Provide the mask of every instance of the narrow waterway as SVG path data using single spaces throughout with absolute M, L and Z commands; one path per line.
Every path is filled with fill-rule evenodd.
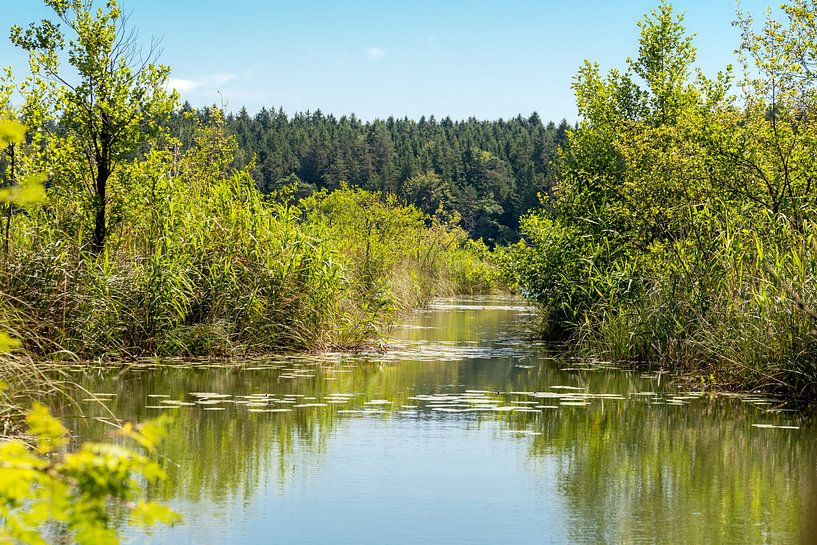
M 80 438 L 106 438 L 113 418 L 138 421 L 168 412 L 176 416 L 161 454 L 170 479 L 151 496 L 168 502 L 184 515 L 184 524 L 147 535 L 128 529 L 129 542 L 182 545 L 255 544 L 333 545 L 538 544 L 800 544 L 811 512 L 817 431 L 814 421 L 783 409 L 779 401 L 761 396 L 706 395 L 674 386 L 667 376 L 555 358 L 546 349 L 523 340 L 530 309 L 517 298 L 493 297 L 439 301 L 397 328 L 386 352 L 366 355 L 308 355 L 251 362 L 241 366 L 186 364 L 151 365 L 116 374 L 84 372 L 80 381 L 102 401 L 87 400 L 64 414 Z

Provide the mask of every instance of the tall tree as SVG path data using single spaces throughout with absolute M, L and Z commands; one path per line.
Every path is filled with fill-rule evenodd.
M 104 249 L 108 225 L 107 212 L 110 182 L 120 166 L 136 157 L 140 145 L 157 134 L 161 129 L 163 120 L 171 113 L 177 102 L 176 93 L 167 91 L 168 67 L 156 64 L 158 42 L 154 41 L 145 53 L 138 44 L 138 35 L 128 27 L 127 20 L 116 0 L 108 0 L 103 7 L 96 7 L 94 0 L 44 0 L 45 5 L 51 8 L 58 22 L 47 19 L 31 24 L 25 29 L 15 25 L 11 30 L 11 41 L 29 53 L 32 78 L 51 83 L 53 103 L 65 136 L 74 142 L 86 167 L 82 169 L 82 182 L 91 199 L 93 223 L 92 250 L 97 254 Z M 62 53 L 67 51 L 67 65 L 61 62 Z

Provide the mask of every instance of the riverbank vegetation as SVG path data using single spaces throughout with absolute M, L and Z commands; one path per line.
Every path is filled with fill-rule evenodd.
M 194 146 L 185 154 L 158 148 L 127 167 L 128 186 L 121 189 L 103 253 L 88 252 L 89 236 L 81 223 L 82 207 L 69 199 L 48 202 L 29 215 L 15 215 L 3 289 L 7 295 L 5 320 L 33 352 L 54 358 L 62 355 L 81 358 L 149 356 L 222 356 L 364 343 L 394 319 L 400 311 L 420 305 L 434 295 L 493 289 L 497 274 L 481 259 L 488 251 L 468 241 L 465 232 L 443 213 L 430 218 L 416 209 L 362 190 L 346 188 L 296 202 L 284 191 L 269 199 L 260 194 L 247 172 L 230 168 L 235 145 L 219 126 L 201 127 Z
M 142 52 L 126 30 L 126 19 L 115 2 L 96 12 L 89 2 L 48 2 L 61 26 L 48 22 L 12 30 L 12 41 L 30 53 L 32 74 L 18 84 L 7 72 L 0 96 L 2 116 L 28 126 L 27 138 L 6 147 L 1 166 L 5 185 L 14 188 L 25 175 L 44 173 L 47 187 L 42 201 L 25 207 L 6 205 L 3 225 L 4 247 L 0 278 L 0 320 L 34 357 L 84 359 L 154 356 L 222 356 L 361 344 L 390 324 L 400 311 L 420 305 L 434 295 L 491 291 L 499 279 L 483 243 L 470 241 L 457 213 L 438 205 L 424 211 L 388 195 L 354 188 L 339 181 L 334 191 L 299 196 L 297 184 L 283 183 L 264 195 L 253 179 L 254 160 L 239 160 L 239 149 L 218 108 L 207 109 L 207 120 L 187 112 L 183 137 L 172 129 L 179 98 L 167 86 L 169 69 L 153 62 L 152 51 Z M 63 47 L 71 53 L 63 60 Z
M 587 62 L 575 77 L 574 88 L 582 120 L 578 129 L 569 132 L 558 160 L 554 195 L 521 222 L 524 241 L 506 251 L 506 270 L 544 310 L 546 335 L 568 340 L 588 355 L 606 359 L 657 362 L 675 369 L 693 370 L 709 382 L 787 391 L 794 396 L 813 397 L 817 392 L 817 183 L 814 178 L 817 167 L 817 99 L 814 70 L 817 59 L 817 5 L 807 0 L 795 0 L 782 8 L 780 21 L 770 17 L 761 24 L 740 12 L 736 24 L 741 33 L 739 64 L 709 78 L 696 67 L 694 42 L 683 26 L 683 19 L 666 2 L 639 22 L 641 37 L 637 56 L 627 60 L 626 68 L 602 74 L 598 64 Z
M 58 387 L 41 362 L 132 360 L 138 358 L 222 358 L 364 345 L 381 336 L 400 314 L 441 295 L 490 293 L 508 279 L 543 308 L 545 334 L 596 358 L 656 363 L 699 374 L 704 382 L 784 391 L 795 398 L 817 395 L 817 92 L 817 2 L 796 0 L 759 28 L 750 16 L 739 13 L 740 63 L 710 78 L 696 68 L 692 38 L 667 2 L 642 20 L 639 54 L 605 75 L 590 61 L 581 68 L 573 84 L 582 121 L 578 126 L 546 124 L 535 114 L 506 121 L 374 120 L 263 110 L 255 116 L 182 106 L 169 84 L 170 68 L 157 63 L 155 46 L 143 51 L 116 0 L 44 0 L 54 18 L 11 30 L 11 41 L 29 54 L 30 74 L 20 81 L 7 69 L 0 83 L 0 435 L 27 435 L 0 443 L 0 543 L 115 543 L 125 517 L 146 525 L 179 521 L 170 509 L 138 500 L 166 474 L 151 458 L 167 422 L 115 423 L 140 451 L 109 444 L 70 445 L 66 430 L 41 404 L 26 412 L 22 406 Z M 222 468 L 232 483 L 243 467 L 232 443 L 212 434 L 203 439 L 225 446 Z M 293 414 L 277 440 L 291 441 L 297 424 L 310 430 L 319 412 Z M 247 452 L 266 438 L 247 412 L 229 423 L 250 430 Z M 187 424 L 173 428 L 179 449 L 203 444 L 185 436 L 201 430 Z M 150 396 L 167 397 L 154 387 L 128 399 L 137 415 Z M 209 403 L 234 394 L 201 394 L 203 403 L 166 399 L 174 408 Z M 327 420 L 334 417 L 326 392 L 309 391 Z M 355 392 L 367 375 L 346 370 L 346 391 Z M 396 367 L 382 371 L 374 390 L 398 381 Z M 461 383 L 456 366 L 445 366 L 445 386 Z M 259 396 L 260 412 L 287 412 Z M 535 388 L 571 388 L 548 377 Z M 481 333 L 463 322 L 474 343 L 482 343 Z M 243 378 L 232 368 L 224 381 Z

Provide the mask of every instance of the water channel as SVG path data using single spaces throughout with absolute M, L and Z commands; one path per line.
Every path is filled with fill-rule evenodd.
M 241 544 L 352 545 L 516 544 L 801 544 L 813 505 L 816 422 L 786 409 L 779 401 L 762 395 L 705 394 L 662 373 L 563 359 L 524 337 L 533 310 L 512 296 L 439 300 L 395 328 L 385 350 L 364 354 L 310 354 L 231 364 L 174 363 L 139 366 L 117 373 L 85 371 L 77 377 L 93 396 L 62 413 L 80 439 L 106 439 L 115 419 L 139 421 L 167 412 L 175 416 L 161 457 L 170 479 L 149 493 L 183 513 L 184 524 L 148 533 L 128 529 L 129 543 L 189 545 Z

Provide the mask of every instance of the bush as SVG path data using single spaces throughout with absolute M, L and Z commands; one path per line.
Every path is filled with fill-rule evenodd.
M 698 72 L 692 79 L 695 51 L 679 17 L 666 2 L 642 21 L 639 55 L 628 63 L 628 70 L 602 76 L 597 65 L 587 62 L 573 83 L 583 121 L 560 154 L 554 197 L 539 211 L 522 220 L 523 241 L 502 253 L 503 271 L 545 310 L 544 334 L 565 336 L 588 355 L 619 360 L 658 362 L 746 388 L 764 387 L 807 396 L 817 394 L 817 303 L 814 291 L 817 224 L 817 184 L 811 183 L 817 130 L 813 115 L 814 75 L 802 72 L 803 49 L 817 50 L 817 32 L 807 23 L 814 15 L 813 5 L 798 1 L 783 7 L 785 23 L 768 24 L 757 34 L 749 17 L 738 14 L 743 36 L 742 52 L 758 73 L 741 81 L 740 99 L 731 90 L 733 77 L 729 69 L 710 80 Z

